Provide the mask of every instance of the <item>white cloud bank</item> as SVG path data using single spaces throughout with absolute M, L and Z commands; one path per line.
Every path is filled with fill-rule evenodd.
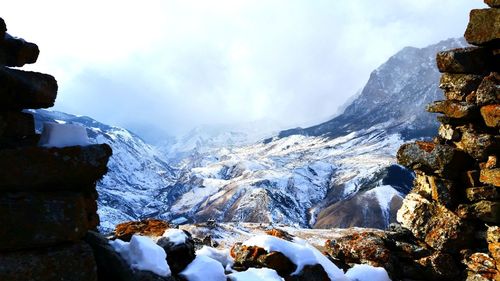
M 39 45 L 41 53 L 38 63 L 27 68 L 52 74 L 58 79 L 60 88 L 56 109 L 70 113 L 88 115 L 101 121 L 143 131 L 153 128 L 172 134 L 182 133 L 200 124 L 243 122 L 262 119 L 278 121 L 283 128 L 317 123 L 335 114 L 338 107 L 364 85 L 371 71 L 404 46 L 423 47 L 451 37 L 460 37 L 465 29 L 470 8 L 484 7 L 483 1 L 460 0 L 387 0 L 383 1 L 361 0 L 338 1 L 330 0 L 211 0 L 119 1 L 115 0 L 61 1 L 32 1 L 11 1 L 2 5 L 2 15 L 11 34 L 20 36 Z

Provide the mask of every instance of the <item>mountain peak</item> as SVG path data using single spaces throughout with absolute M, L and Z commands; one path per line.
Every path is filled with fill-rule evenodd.
M 342 114 L 328 121 L 312 127 L 286 130 L 279 133 L 279 137 L 284 137 L 295 134 L 318 136 L 338 137 L 357 130 L 366 129 L 384 123 L 388 131 L 400 133 L 404 138 L 421 137 L 427 137 L 437 130 L 437 122 L 434 117 L 423 109 L 425 104 L 441 98 L 442 94 L 441 90 L 436 86 L 439 80 L 439 74 L 435 62 L 435 54 L 441 50 L 466 46 L 467 44 L 463 38 L 451 38 L 423 48 L 406 47 L 391 57 L 383 64 L 371 73 L 370 78 L 358 97 L 347 107 Z M 412 135 L 407 135 L 411 126 Z

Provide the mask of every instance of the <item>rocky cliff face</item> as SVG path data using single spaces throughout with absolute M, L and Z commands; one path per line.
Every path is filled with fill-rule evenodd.
M 383 128 L 390 134 L 399 133 L 406 139 L 432 136 L 436 131 L 438 126 L 434 117 L 425 111 L 425 105 L 442 97 L 442 91 L 436 86 L 439 82 L 439 74 L 435 62 L 435 54 L 439 51 L 450 48 L 464 47 L 468 44 L 462 39 L 449 39 L 421 49 L 411 47 L 407 47 L 391 57 L 388 61 L 372 72 L 368 81 L 361 93 L 345 110 L 341 115 L 321 124 L 304 129 L 300 128 L 283 131 L 278 136 L 283 137 L 295 134 L 314 136 L 322 136 L 337 137 L 372 127 L 379 124 L 384 124 Z

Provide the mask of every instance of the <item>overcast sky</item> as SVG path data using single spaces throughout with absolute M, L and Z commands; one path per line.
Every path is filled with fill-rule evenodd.
M 139 1 L 115 0 L 57 1 L 46 0 L 20 1 L 1 3 L 1 11 L 11 35 L 22 37 L 39 45 L 41 52 L 37 65 L 24 67 L 54 75 L 59 83 L 59 92 L 55 109 L 75 114 L 87 115 L 105 123 L 123 126 L 143 134 L 156 130 L 178 135 L 200 124 L 234 123 L 266 120 L 283 128 L 311 125 L 325 120 L 337 113 L 337 109 L 341 106 L 365 84 L 371 71 L 387 60 L 389 56 L 406 46 L 423 47 L 451 37 L 463 36 L 470 8 L 485 7 L 481 0 L 296 0 L 217 0 Z

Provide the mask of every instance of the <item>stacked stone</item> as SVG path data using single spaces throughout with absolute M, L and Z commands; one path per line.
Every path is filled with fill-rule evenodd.
M 58 86 L 56 80 L 50 75 L 10 68 L 36 62 L 39 52 L 37 45 L 9 35 L 4 21 L 0 18 L 0 280 L 97 280 L 95 260 L 90 246 L 83 242 L 83 238 L 89 229 L 95 229 L 98 224 L 95 183 L 108 171 L 106 165 L 111 153 L 110 147 L 106 145 L 75 146 L 61 148 L 37 147 L 40 136 L 35 132 L 33 115 L 22 110 L 52 107 L 55 101 Z
M 432 103 L 426 108 L 430 112 L 443 114 L 437 118 L 441 123 L 437 137 L 431 142 L 420 141 L 403 145 L 398 152 L 398 162 L 417 171 L 413 191 L 405 198 L 397 218 L 402 225 L 410 230 L 416 238 L 430 246 L 435 252 L 450 255 L 462 271 L 461 277 L 467 280 L 500 280 L 500 237 L 498 229 L 500 222 L 500 164 L 498 160 L 500 143 L 500 0 L 484 0 L 490 8 L 472 10 L 464 39 L 475 47 L 470 47 L 444 51 L 437 54 L 437 65 L 442 75 L 440 85 L 444 92 L 445 100 Z

